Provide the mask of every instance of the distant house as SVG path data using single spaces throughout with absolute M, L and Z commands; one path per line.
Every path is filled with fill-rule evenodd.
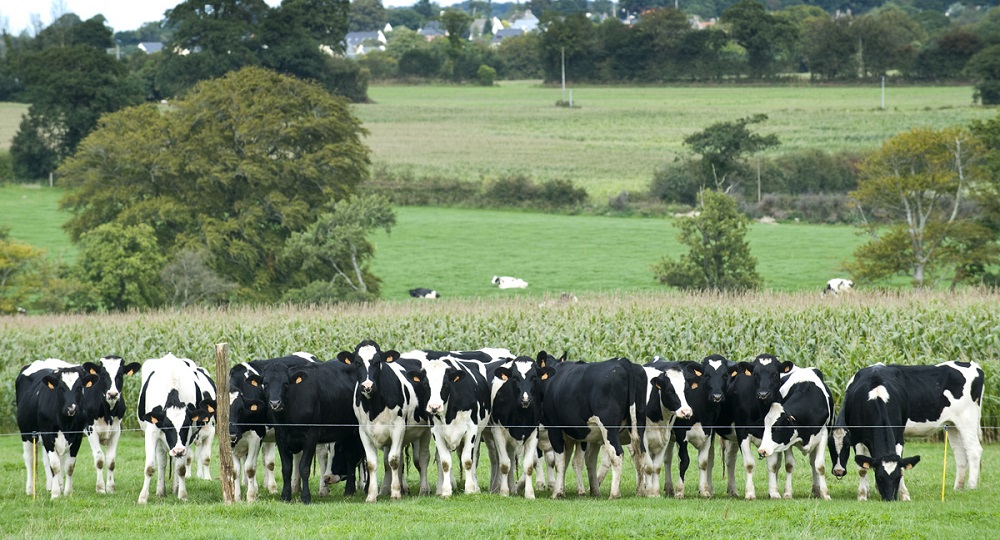
M 387 39 L 383 31 L 377 30 L 378 31 L 355 32 L 350 32 L 346 34 L 344 40 L 346 56 L 352 58 L 364 55 L 374 50 L 385 50 Z
M 518 28 L 526 32 L 534 31 L 538 29 L 539 19 L 534 15 L 530 9 L 527 9 L 521 16 L 511 20 L 511 28 Z
M 447 35 L 444 29 L 442 29 L 437 21 L 428 21 L 422 29 L 418 30 L 418 34 L 424 37 L 428 42 Z
M 494 33 L 491 43 L 491 46 L 495 47 L 499 45 L 504 39 L 511 37 L 523 35 L 525 32 L 524 30 L 517 28 L 504 28 Z
M 148 54 L 152 54 L 160 51 L 164 48 L 164 44 L 161 42 L 140 42 L 138 45 L 138 49 Z

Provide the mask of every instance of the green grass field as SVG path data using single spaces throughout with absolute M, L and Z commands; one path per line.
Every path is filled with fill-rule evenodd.
M 74 493 L 69 499 L 50 500 L 46 492 L 33 499 L 24 493 L 25 471 L 19 437 L 0 436 L 0 536 L 42 538 L 147 536 L 158 538 L 293 538 L 316 537 L 417 538 L 467 536 L 487 538 L 535 537 L 612 538 L 690 537 L 707 538 L 988 538 L 1000 517 L 997 463 L 1000 447 L 986 446 L 981 487 L 974 491 L 953 492 L 954 458 L 949 454 L 945 502 L 940 502 L 943 444 L 914 442 L 906 446 L 907 455 L 921 455 L 921 463 L 906 475 L 913 502 L 856 501 L 857 479 L 853 473 L 843 480 L 828 478 L 832 501 L 809 499 L 809 473 L 803 455 L 796 453 L 797 468 L 794 474 L 795 500 L 757 500 L 729 499 L 717 468 L 714 480 L 716 496 L 709 500 L 697 498 L 697 469 L 689 470 L 685 483 L 686 500 L 636 498 L 633 467 L 627 457 L 623 474 L 623 500 L 607 501 L 609 478 L 604 481 L 602 498 L 578 497 L 571 487 L 566 500 L 550 500 L 548 491 L 538 492 L 536 501 L 485 494 L 456 494 L 450 501 L 432 497 L 405 496 L 402 500 L 365 504 L 361 495 L 344 499 L 340 483 L 327 498 L 317 497 L 313 481 L 314 505 L 287 504 L 266 493 L 255 503 L 223 504 L 218 474 L 218 450 L 213 455 L 213 481 L 188 480 L 189 500 L 185 504 L 170 496 L 160 499 L 152 495 L 146 507 L 135 504 L 141 484 L 144 454 L 141 436 L 134 433 L 122 437 L 116 474 L 117 492 L 109 495 L 94 494 L 94 467 L 86 441 L 81 449 L 74 479 Z M 761 461 L 754 478 L 758 496 L 766 495 L 766 479 Z M 488 465 L 485 457 L 480 466 L 480 486 L 487 485 Z M 411 469 L 407 480 L 414 492 L 418 486 L 416 472 Z M 575 476 L 569 471 L 566 483 L 575 486 Z M 431 465 L 431 485 L 436 483 L 436 468 Z M 742 494 L 743 477 L 740 473 L 738 485 Z
M 414 86 L 371 86 L 368 92 L 374 103 L 355 106 L 355 111 L 371 134 L 365 141 L 373 151 L 373 161 L 394 170 L 409 170 L 418 175 L 436 175 L 473 179 L 516 172 L 529 174 L 537 180 L 568 179 L 587 189 L 598 201 L 623 190 L 645 191 L 657 167 L 687 153 L 682 137 L 716 123 L 764 112 L 770 119 L 758 128 L 760 132 L 777 134 L 782 143 L 774 152 L 817 147 L 828 151 L 874 149 L 891 136 L 914 127 L 942 128 L 995 117 L 995 109 L 973 106 L 971 86 L 888 86 L 885 111 L 880 109 L 881 93 L 879 86 L 789 86 L 573 87 L 574 103 L 581 107 L 570 110 L 553 106 L 561 97 L 561 88 L 541 86 L 537 81 L 502 82 L 496 87 Z
M 6 102 L 0 102 L 0 150 L 8 149 L 14 136 L 18 131 L 22 115 L 26 113 L 29 107 L 25 104 Z
M 383 298 L 393 299 L 407 298 L 409 288 L 432 287 L 447 297 L 498 297 L 621 290 L 649 290 L 663 288 L 655 282 L 650 266 L 666 254 L 676 257 L 687 249 L 677 242 L 673 219 L 551 215 L 527 212 L 407 207 L 397 208 L 398 223 L 389 235 L 380 231 L 371 238 L 376 246 L 373 271 L 382 278 Z M 748 238 L 766 288 L 787 291 L 820 290 L 828 278 L 840 275 L 839 267 L 863 240 L 852 227 L 787 223 L 778 225 L 753 224 Z M 58 257 L 73 260 L 77 251 L 60 225 L 67 217 L 57 209 L 62 190 L 36 186 L 10 185 L 0 187 L 0 225 L 10 225 L 12 237 L 44 249 Z M 492 275 L 520 276 L 531 284 L 526 291 L 501 291 L 490 283 Z

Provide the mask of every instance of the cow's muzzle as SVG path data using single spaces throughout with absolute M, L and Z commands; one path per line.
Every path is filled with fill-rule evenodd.
M 284 405 L 282 401 L 269 401 L 271 409 L 275 412 L 282 412 L 284 408 Z

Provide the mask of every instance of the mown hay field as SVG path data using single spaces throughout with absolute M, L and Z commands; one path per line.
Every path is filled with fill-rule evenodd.
M 949 453 L 944 504 L 940 502 L 943 449 L 941 441 L 908 443 L 906 455 L 921 454 L 922 462 L 906 475 L 912 503 L 857 502 L 855 475 L 839 481 L 829 478 L 832 502 L 807 499 L 809 478 L 804 457 L 798 453 L 794 501 L 729 499 L 717 470 L 714 500 L 696 498 L 697 470 L 689 471 L 685 484 L 690 498 L 682 501 L 634 497 L 634 473 L 627 459 L 621 502 L 569 495 L 567 500 L 551 501 L 543 491 L 535 502 L 489 495 L 457 495 L 451 500 L 409 496 L 400 501 L 365 505 L 360 497 L 343 500 L 340 487 L 311 507 L 283 504 L 268 494 L 255 504 L 223 505 L 218 482 L 189 481 L 190 502 L 154 498 L 143 508 L 134 503 L 141 485 L 142 440 L 134 431 L 124 435 L 119 460 L 117 494 L 100 496 L 93 493 L 93 465 L 85 442 L 78 461 L 74 495 L 66 501 L 24 495 L 25 470 L 13 420 L 13 380 L 18 368 L 30 360 L 52 356 L 78 362 L 114 352 L 138 362 L 171 351 L 212 367 L 214 343 L 229 342 L 231 363 L 307 349 L 326 359 L 368 337 L 395 349 L 506 346 L 520 354 L 567 350 L 572 359 L 597 360 L 622 354 L 642 363 L 656 354 L 669 358 L 696 359 L 714 351 L 742 361 L 767 350 L 799 364 L 820 366 L 838 399 L 847 378 L 858 368 L 878 361 L 926 364 L 949 359 L 977 360 L 987 372 L 984 406 L 985 433 L 995 441 L 999 405 L 996 376 L 1000 354 L 1000 314 L 997 294 L 966 291 L 956 294 L 931 293 L 859 294 L 821 300 L 814 294 L 762 294 L 742 296 L 659 294 L 592 294 L 575 303 L 539 305 L 539 298 L 397 302 L 309 309 L 241 309 L 84 316 L 7 318 L 0 320 L 0 352 L 3 387 L 0 391 L 0 537 L 118 537 L 126 527 L 129 534 L 201 538 L 296 537 L 305 534 L 394 537 L 471 534 L 489 537 L 659 537 L 896 538 L 984 537 L 1000 516 L 996 445 L 987 445 L 980 489 L 954 493 L 954 457 Z M 130 379 L 124 394 L 133 412 L 139 381 Z M 767 489 L 762 467 L 758 467 L 756 482 L 759 497 Z M 480 482 L 485 487 L 487 459 L 482 460 Z M 417 477 L 411 469 L 407 482 L 415 490 Z
M 465 179 L 492 178 L 508 174 L 528 174 L 538 181 L 567 178 L 600 200 L 625 190 L 645 192 L 656 168 L 690 152 L 682 138 L 713 124 L 761 113 L 770 119 L 754 129 L 764 134 L 776 134 L 782 143 L 771 154 L 803 149 L 870 151 L 892 136 L 915 127 L 945 128 L 995 117 L 996 110 L 973 105 L 971 86 L 887 86 L 884 110 L 881 106 L 882 96 L 880 86 L 723 86 L 573 87 L 575 109 L 555 107 L 563 92 L 558 86 L 544 86 L 535 81 L 503 81 L 492 87 L 426 85 L 422 86 L 371 85 L 368 91 L 373 103 L 356 105 L 354 110 L 371 134 L 366 140 L 373 152 L 373 162 L 391 171 Z

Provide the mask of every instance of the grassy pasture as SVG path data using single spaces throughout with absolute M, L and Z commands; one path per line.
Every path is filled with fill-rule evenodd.
M 536 492 L 537 500 L 486 494 L 456 494 L 451 500 L 406 495 L 402 500 L 365 504 L 361 495 L 344 499 L 340 483 L 327 498 L 317 497 L 313 481 L 313 505 L 287 504 L 264 492 L 256 503 L 223 504 L 218 477 L 218 453 L 213 454 L 213 481 L 188 480 L 189 502 L 179 503 L 175 497 L 151 498 L 147 506 L 136 505 L 144 459 L 142 437 L 127 432 L 121 441 L 116 476 L 116 494 L 94 494 L 94 468 L 86 442 L 80 450 L 71 498 L 52 501 L 43 492 L 34 500 L 24 493 L 25 470 L 18 437 L 0 437 L 0 536 L 7 538 L 119 538 L 124 531 L 128 536 L 203 538 L 302 538 L 311 537 L 418 538 L 468 536 L 482 537 L 697 538 L 977 538 L 987 536 L 1000 517 L 1000 475 L 994 465 L 1000 457 L 1000 447 L 987 445 L 979 490 L 953 492 L 954 460 L 949 454 L 945 503 L 940 501 L 943 448 L 940 443 L 911 442 L 906 448 L 907 455 L 921 455 L 921 463 L 906 475 L 913 502 L 856 501 L 857 478 L 852 474 L 843 480 L 828 478 L 832 501 L 809 499 L 809 473 L 803 456 L 796 451 L 797 467 L 793 475 L 795 500 L 748 500 L 728 498 L 718 470 L 714 476 L 715 498 L 698 499 L 696 469 L 689 470 L 685 483 L 686 500 L 637 498 L 631 460 L 626 458 L 623 476 L 623 500 L 607 501 L 609 480 L 605 481 L 601 498 L 578 497 L 572 487 L 565 500 L 550 500 L 548 491 Z M 767 495 L 762 461 L 754 476 L 758 497 Z M 488 459 L 480 462 L 480 485 L 487 486 Z M 416 471 L 410 470 L 408 483 L 415 492 L 418 485 Z M 432 487 L 437 480 L 434 464 L 430 471 Z M 568 472 L 567 484 L 576 485 L 572 471 Z M 743 475 L 737 483 L 742 494 Z
M 18 131 L 22 115 L 26 113 L 28 109 L 28 105 L 19 103 L 7 102 L 0 102 L 0 150 L 9 149 L 12 140 L 14 136 Z
M 58 202 L 64 192 L 62 189 L 30 184 L 0 185 L 0 226 L 9 226 L 12 238 L 46 250 L 49 254 L 61 259 L 72 260 L 76 257 L 77 248 L 70 241 L 68 233 L 62 229 L 62 224 L 68 219 L 69 215 L 59 210 Z
M 779 86 L 574 87 L 573 98 L 580 108 L 568 109 L 553 106 L 561 97 L 561 88 L 541 86 L 537 81 L 505 81 L 494 87 L 416 86 L 371 85 L 368 92 L 374 103 L 354 106 L 370 135 L 366 141 L 373 151 L 373 161 L 394 170 L 409 170 L 416 174 L 471 178 L 526 172 L 537 180 L 570 179 L 599 199 L 626 190 L 645 191 L 657 167 L 687 153 L 682 138 L 713 123 L 764 112 L 770 119 L 758 128 L 762 133 L 777 133 L 782 143 L 774 152 L 808 148 L 861 151 L 875 149 L 890 136 L 915 127 L 943 128 L 995 116 L 994 109 L 973 106 L 971 86 L 889 86 L 886 90 L 886 110 L 880 110 L 881 92 L 879 86 Z

